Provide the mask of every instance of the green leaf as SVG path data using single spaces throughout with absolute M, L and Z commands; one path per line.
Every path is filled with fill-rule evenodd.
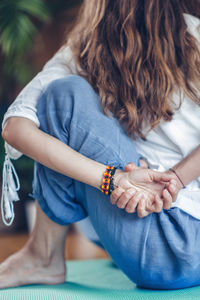
M 8 57 L 21 54 L 22 56 L 25 52 L 30 46 L 31 41 L 36 31 L 36 29 L 32 21 L 31 17 L 34 17 L 38 19 L 43 21 L 47 21 L 49 13 L 47 8 L 45 4 L 42 0 L 34 0 L 30 1 L 24 0 L 0 0 L 0 45 L 2 49 L 3 54 Z
M 18 0 L 17 2 L 17 6 L 20 11 L 30 14 L 32 16 L 33 16 L 42 21 L 47 21 L 49 16 L 49 11 L 47 7 L 43 1 L 39 0 L 34 0 L 30 1 L 24 0 Z
M 7 56 L 12 56 L 14 53 L 19 54 L 19 52 L 24 53 L 29 46 L 32 39 L 32 37 L 36 30 L 35 27 L 30 20 L 28 16 L 21 14 L 22 15 L 18 15 L 18 17 L 14 19 L 12 23 L 3 30 L 0 37 L 0 44 L 2 48 L 3 53 Z

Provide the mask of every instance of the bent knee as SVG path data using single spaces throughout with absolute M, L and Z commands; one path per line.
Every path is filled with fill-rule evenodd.
M 162 266 L 155 266 L 155 268 L 151 269 L 146 267 L 145 270 L 143 270 L 139 273 L 136 281 L 137 285 L 143 288 L 158 289 L 175 289 L 184 288 L 190 286 L 190 279 L 188 275 L 190 273 L 186 272 L 186 273 L 177 266 L 175 264 L 170 266 L 170 265 L 163 264 Z
M 42 95 L 38 103 L 38 113 L 42 113 L 50 111 L 60 112 L 66 115 L 67 114 L 78 113 L 82 111 L 86 114 L 89 110 L 90 112 L 94 109 L 92 108 L 97 109 L 96 105 L 100 105 L 99 101 L 98 96 L 92 87 L 87 81 L 87 80 L 80 76 L 76 75 L 70 75 L 60 79 L 55 80 L 50 83 L 45 91 Z

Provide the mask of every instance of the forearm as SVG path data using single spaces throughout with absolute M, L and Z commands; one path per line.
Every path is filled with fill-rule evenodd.
M 181 161 L 172 168 L 176 171 L 182 182 L 186 185 L 200 176 L 200 145 L 196 148 L 187 156 Z
M 38 129 L 36 125 L 28 119 L 22 118 L 10 118 L 7 123 L 5 128 L 3 134 L 4 139 L 15 148 L 26 155 L 46 166 L 58 172 L 77 180 L 98 188 L 101 184 L 102 178 L 106 168 L 106 165 L 100 163 L 90 159 L 79 153 L 68 146 L 59 140 L 49 135 Z

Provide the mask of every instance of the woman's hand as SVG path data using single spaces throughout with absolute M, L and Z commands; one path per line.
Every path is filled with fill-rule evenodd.
M 169 209 L 171 206 L 172 202 L 175 202 L 177 197 L 178 192 L 183 188 L 182 184 L 179 179 L 174 172 L 170 169 L 163 173 L 170 175 L 170 181 L 164 185 L 165 190 L 163 191 L 159 191 L 162 193 L 163 203 L 163 208 L 165 209 Z M 124 167 L 124 171 L 129 172 L 133 170 L 137 167 L 134 163 L 130 162 Z M 146 162 L 141 160 L 140 161 L 140 167 L 143 168 L 147 168 L 148 166 Z M 163 192 L 166 190 L 170 193 L 169 198 L 171 195 L 171 201 L 167 200 L 167 193 Z M 156 185 L 154 185 L 153 189 L 155 190 L 156 189 L 160 186 Z
M 116 205 L 120 208 L 125 208 L 126 212 L 132 213 L 137 211 L 139 217 L 143 217 L 153 212 L 160 212 L 163 208 L 168 209 L 171 207 L 171 203 L 175 201 L 178 190 L 177 183 L 174 176 L 171 172 L 167 172 L 163 173 L 154 171 L 149 169 L 139 168 L 132 163 L 124 167 L 125 172 L 120 170 L 116 171 L 114 183 L 118 186 L 112 193 L 110 197 L 111 203 Z

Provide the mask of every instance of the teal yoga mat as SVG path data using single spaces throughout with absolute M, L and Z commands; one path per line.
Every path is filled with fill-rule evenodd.
M 84 261 L 71 261 L 67 262 L 67 267 L 68 273 L 67 278 L 67 282 L 63 284 L 47 286 L 45 285 L 34 285 L 2 290 L 0 292 L 0 300 L 48 300 L 52 299 L 65 300 L 104 300 L 118 299 L 125 300 L 158 300 L 164 300 L 186 299 L 188 300 L 193 299 L 200 300 L 200 287 L 195 287 L 188 289 L 175 290 L 171 291 L 150 290 L 137 288 L 110 260 L 88 260 Z

